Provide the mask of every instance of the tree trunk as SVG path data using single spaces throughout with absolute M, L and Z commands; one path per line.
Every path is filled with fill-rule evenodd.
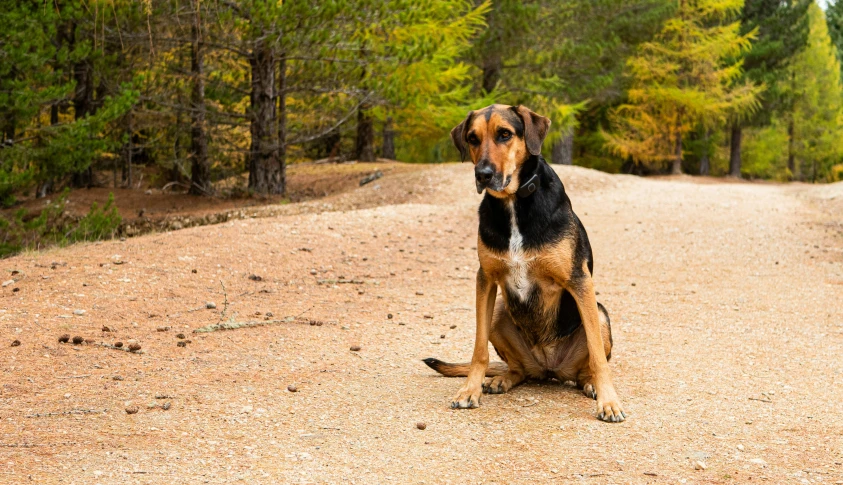
M 740 124 L 736 122 L 731 127 L 730 150 L 730 176 L 738 178 L 741 178 L 741 163 L 742 128 Z
M 73 65 L 73 74 L 76 84 L 73 101 L 74 109 L 75 113 L 74 117 L 77 121 L 82 119 L 92 113 L 93 95 L 93 67 L 91 63 L 88 59 L 84 59 Z M 90 166 L 73 174 L 71 184 L 76 187 L 90 187 L 93 182 L 93 178 L 92 167 Z
M 251 141 L 249 167 L 249 189 L 259 194 L 283 194 L 283 187 L 276 140 L 276 134 L 275 78 L 275 53 L 265 40 L 257 40 L 249 61 L 251 66 L 252 88 L 250 115 L 250 123 Z
M 386 159 L 393 160 L 395 159 L 395 146 L 394 142 L 395 132 L 393 128 L 393 120 L 391 117 L 387 117 L 384 124 L 382 134 L 382 152 L 381 156 Z
M 553 144 L 551 154 L 551 160 L 553 164 L 572 165 L 573 163 L 573 130 L 569 129 L 563 133 L 563 136 Z
M 682 174 L 682 138 L 681 131 L 677 130 L 676 136 L 675 149 L 675 156 L 672 165 L 672 171 L 671 173 L 675 175 Z
M 278 99 L 277 141 L 278 147 L 278 161 L 280 169 L 279 180 L 280 189 L 277 193 L 286 194 L 286 174 L 287 112 L 286 103 L 287 81 L 287 73 L 286 54 L 282 54 L 279 59 L 278 86 L 278 91 L 277 95 Z
M 795 141 L 794 137 L 795 129 L 793 117 L 792 115 L 788 121 L 787 133 L 788 135 L 788 148 L 787 167 L 790 172 L 791 179 L 797 179 L 795 157 Z
M 126 185 L 131 190 L 133 181 L 132 165 L 133 151 L 133 112 L 131 109 L 126 116 L 126 129 L 128 136 L 128 140 L 124 147 L 124 155 L 123 159 L 124 163 L 123 168 L 122 178 Z
M 357 128 L 357 132 L 355 150 L 356 159 L 360 162 L 375 162 L 374 139 L 374 127 L 373 120 L 369 111 L 371 107 L 368 103 L 364 103 L 358 110 Z
M 481 54 L 482 58 L 482 87 L 485 93 L 492 92 L 500 80 L 503 62 L 500 50 L 500 34 L 495 25 L 495 8 L 493 7 L 486 16 L 487 30 L 493 37 L 487 40 L 482 48 Z
M 483 67 L 483 76 L 482 83 L 484 91 L 487 93 L 491 92 L 496 86 L 500 79 L 502 67 L 502 59 L 499 53 L 491 53 L 486 57 L 484 58 Z
M 205 121 L 205 88 L 203 74 L 204 67 L 202 34 L 200 22 L 200 6 L 197 0 L 195 18 L 191 29 L 192 33 L 192 48 L 191 67 L 192 83 L 191 106 L 191 151 L 190 156 L 192 160 L 191 173 L 191 185 L 188 193 L 194 195 L 209 195 L 212 189 L 210 177 L 210 166 L 208 156 L 208 144 Z
M 0 144 L 7 144 L 11 145 L 15 141 L 16 123 L 16 118 L 14 113 L 4 113 L 3 116 L 4 117 L 2 135 L 2 140 L 0 140 Z
M 710 175 L 710 157 L 709 152 L 710 144 L 709 146 L 710 141 L 711 129 L 706 129 L 704 136 L 703 151 L 700 162 L 700 175 Z

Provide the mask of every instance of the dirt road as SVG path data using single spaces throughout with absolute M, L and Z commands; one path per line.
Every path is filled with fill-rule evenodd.
M 3 357 L 0 396 L 0 483 L 409 483 L 843 483 L 843 211 L 843 186 L 748 184 L 678 179 L 648 180 L 567 167 L 558 170 L 594 245 L 597 296 L 612 315 L 615 346 L 610 368 L 630 419 L 620 425 L 595 420 L 593 401 L 561 383 L 528 383 L 504 395 L 484 397 L 480 410 L 452 411 L 447 403 L 461 381 L 436 376 L 420 359 L 468 360 L 474 334 L 473 279 L 476 268 L 476 195 L 468 165 L 448 165 L 390 176 L 356 190 L 317 201 L 288 205 L 282 215 L 22 255 L 0 262 L 0 297 L 0 353 Z M 204 333 L 192 330 L 221 322 L 262 322 L 270 325 Z M 128 353 L 97 344 L 137 341 L 143 353 Z M 58 343 L 64 333 L 93 340 L 91 344 Z

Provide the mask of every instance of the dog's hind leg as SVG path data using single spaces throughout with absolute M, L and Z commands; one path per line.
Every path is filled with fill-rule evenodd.
M 528 377 L 542 377 L 541 367 L 532 355 L 526 342 L 518 329 L 513 322 L 509 313 L 504 306 L 503 302 L 499 302 L 495 310 L 490 337 L 490 341 L 498 354 L 508 367 L 508 371 L 502 375 L 487 379 L 483 386 L 483 393 L 498 394 L 504 393 L 521 383 Z
M 558 349 L 563 353 L 560 359 L 560 363 L 556 371 L 557 378 L 561 381 L 575 380 L 579 389 L 588 397 L 596 400 L 597 396 L 593 383 L 593 378 L 588 361 L 588 351 L 585 332 L 584 328 L 581 327 L 568 337 L 568 343 Z M 608 361 L 611 357 L 613 342 L 611 334 L 611 327 L 608 314 L 604 306 L 598 303 L 600 327 L 605 353 Z

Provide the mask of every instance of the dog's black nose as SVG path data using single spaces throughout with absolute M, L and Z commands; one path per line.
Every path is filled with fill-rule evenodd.
M 494 169 L 492 166 L 485 164 L 478 164 L 475 168 L 475 175 L 477 183 L 486 186 L 490 182 L 494 175 Z

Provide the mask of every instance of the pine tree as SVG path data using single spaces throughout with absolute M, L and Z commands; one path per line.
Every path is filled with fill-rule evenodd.
M 605 134 L 609 147 L 616 153 L 642 164 L 658 166 L 670 160 L 673 173 L 682 173 L 683 139 L 699 126 L 710 128 L 723 124 L 729 116 L 749 112 L 757 108 L 758 87 L 737 83 L 741 75 L 741 62 L 731 60 L 749 48 L 752 33 L 740 35 L 740 22 L 727 22 L 743 5 L 742 0 L 681 0 L 675 16 L 667 21 L 655 41 L 643 44 L 638 55 L 628 61 L 628 71 L 631 81 L 627 103 L 613 111 L 614 132 Z
M 825 177 L 832 165 L 839 162 L 843 153 L 840 141 L 843 131 L 843 88 L 841 84 L 840 63 L 826 23 L 824 14 L 818 5 L 812 2 L 808 10 L 809 28 L 807 47 L 796 56 L 791 67 L 790 95 L 794 100 L 794 109 L 788 118 L 791 122 L 792 155 L 795 160 L 790 168 L 793 176 L 814 181 Z
M 770 122 L 771 114 L 787 109 L 790 102 L 777 88 L 781 85 L 780 81 L 788 75 L 787 66 L 791 59 L 806 45 L 808 33 L 806 11 L 813 0 L 747 0 L 741 12 L 741 33 L 745 35 L 751 32 L 757 33 L 751 50 L 743 53 L 745 78 L 749 81 L 767 88 L 761 98 L 762 108 L 753 112 L 733 117 L 730 128 L 730 176 L 741 177 L 741 150 L 742 130 L 744 126 L 763 126 Z

